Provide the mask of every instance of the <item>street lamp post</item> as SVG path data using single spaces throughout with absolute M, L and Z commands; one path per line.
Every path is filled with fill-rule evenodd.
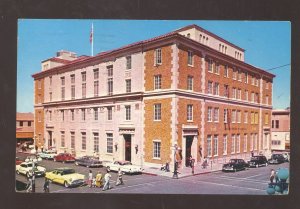
M 174 148 L 174 173 L 173 177 L 175 177 L 177 174 L 177 169 L 178 169 L 176 165 L 176 152 L 178 148 L 178 147 L 176 143 L 173 148 Z
M 31 182 L 32 180 L 31 185 L 32 187 L 31 192 L 34 193 L 35 193 L 35 174 L 34 170 L 37 162 L 41 161 L 41 158 L 36 158 L 36 157 L 34 158 L 26 158 L 25 162 L 31 162 L 32 164 L 32 169 L 31 176 L 32 174 L 31 179 L 32 177 Z

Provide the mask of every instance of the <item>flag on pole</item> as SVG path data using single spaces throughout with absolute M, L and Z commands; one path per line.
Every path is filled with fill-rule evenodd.
M 93 24 L 92 23 L 92 27 L 90 35 L 90 43 L 94 42 L 93 41 L 93 39 L 94 31 Z
M 91 54 L 93 57 L 93 22 L 92 25 L 90 34 L 90 38 L 91 50 Z

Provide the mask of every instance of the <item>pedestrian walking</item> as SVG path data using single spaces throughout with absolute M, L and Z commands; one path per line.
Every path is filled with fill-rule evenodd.
M 272 185 L 275 177 L 275 173 L 274 169 L 271 169 L 270 180 L 270 182 Z
M 104 191 L 108 189 L 110 189 L 110 185 L 109 181 L 111 177 L 110 172 L 109 174 L 109 170 L 107 170 L 107 172 L 104 177 L 105 182 L 104 186 L 102 190 Z
M 167 160 L 165 167 L 165 171 L 168 172 L 170 171 L 169 166 L 169 162 Z
M 50 181 L 50 180 L 46 178 L 45 179 L 45 180 L 43 188 L 44 193 L 50 193 L 50 187 L 49 189 Z
M 194 169 L 195 159 L 193 158 L 192 157 L 191 162 L 192 174 L 194 174 Z
M 203 170 L 204 168 L 205 170 L 208 165 L 208 161 L 206 157 L 204 157 L 204 160 L 201 166 L 202 166 Z
M 88 178 L 88 182 L 90 189 L 92 187 L 93 179 L 93 175 L 92 170 L 89 170 Z
M 32 170 L 29 170 L 29 174 L 28 179 L 27 187 L 26 191 L 27 193 L 32 192 L 33 183 L 33 179 Z
M 121 184 L 122 186 L 124 183 L 122 177 L 123 173 L 119 167 L 118 172 L 118 176 L 117 177 L 116 186 L 117 186 Z
M 275 183 L 277 184 L 279 182 L 278 171 L 276 171 L 275 174 Z
M 96 176 L 96 187 L 100 187 L 104 184 L 102 182 L 103 178 L 102 174 L 99 170 Z

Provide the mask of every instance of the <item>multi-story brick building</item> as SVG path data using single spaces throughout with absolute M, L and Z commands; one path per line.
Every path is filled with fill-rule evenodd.
M 287 109 L 281 110 L 277 109 L 272 111 L 272 116 L 271 118 L 272 122 L 272 126 L 271 131 L 272 129 L 272 135 L 271 150 L 274 151 L 290 151 L 290 110 L 288 107 Z
M 60 151 L 68 151 L 80 155 L 98 153 L 102 159 L 120 159 L 129 160 L 136 164 L 146 164 L 150 166 L 157 166 L 168 161 L 172 164 L 175 158 L 185 161 L 191 155 L 199 162 L 206 156 L 217 161 L 233 157 L 244 157 L 252 151 L 265 154 L 271 151 L 270 126 L 272 103 L 272 83 L 274 75 L 244 62 L 244 50 L 239 47 L 196 25 L 192 25 L 148 40 L 135 43 L 90 57 L 86 56 L 77 57 L 74 53 L 62 51 L 55 57 L 42 62 L 42 71 L 33 75 L 35 86 L 35 116 L 36 120 L 35 131 L 45 143 L 45 147 L 54 146 Z
M 18 145 L 19 145 L 25 142 L 32 143 L 33 143 L 34 133 L 34 117 L 33 113 L 21 113 L 17 112 L 16 117 L 16 141 Z

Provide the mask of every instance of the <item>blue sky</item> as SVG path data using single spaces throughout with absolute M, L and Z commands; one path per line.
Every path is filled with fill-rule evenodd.
M 75 52 L 78 55 L 91 55 L 91 47 L 89 39 L 92 22 L 94 26 L 94 55 L 100 52 L 109 50 L 120 47 L 124 45 L 154 37 L 177 29 L 192 24 L 196 24 L 246 50 L 245 53 L 245 61 L 250 64 L 266 70 L 291 63 L 291 27 L 290 22 L 276 21 L 199 21 L 195 20 L 185 21 L 177 20 L 175 21 L 163 20 L 65 20 L 19 19 L 18 24 L 17 93 L 17 112 L 33 112 L 33 79 L 31 75 L 41 70 L 41 61 L 55 56 L 56 52 L 63 49 Z M 273 94 L 273 109 L 283 109 L 290 106 L 290 65 L 284 67 L 272 70 L 271 73 L 275 74 Z

